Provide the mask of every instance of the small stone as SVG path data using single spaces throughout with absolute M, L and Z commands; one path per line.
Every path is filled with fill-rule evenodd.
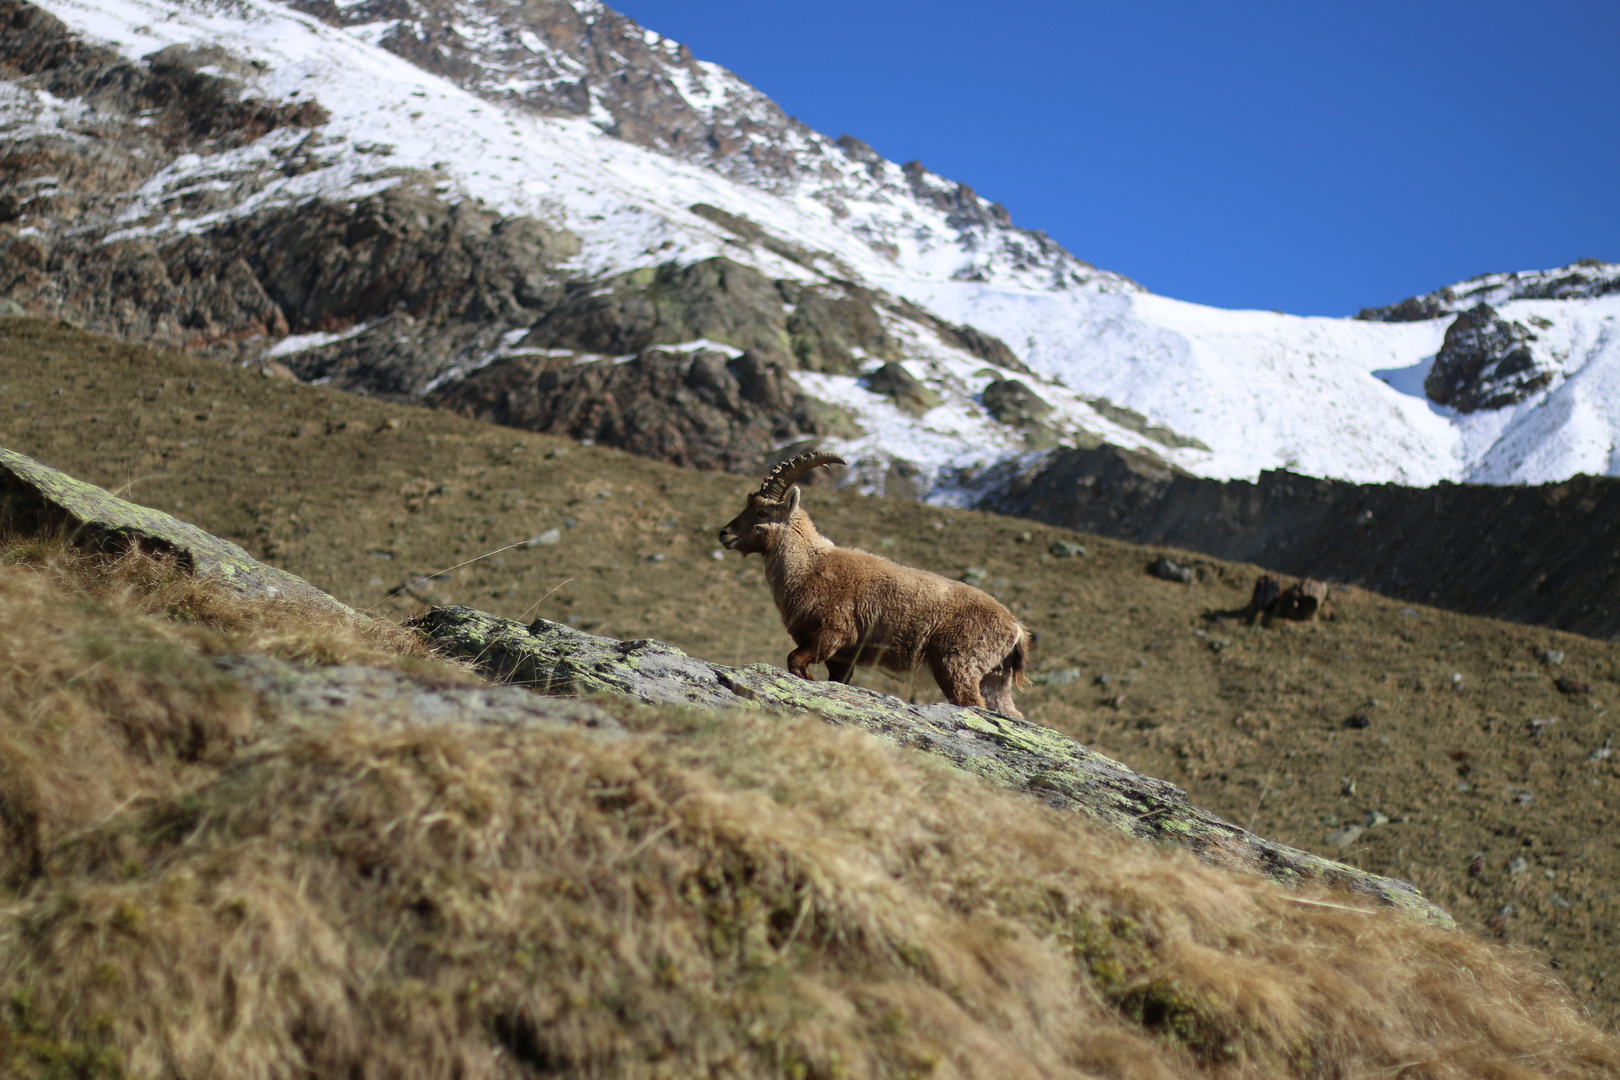
M 712 550 L 710 557 L 715 561 L 723 561 L 725 557 L 725 552 L 721 549 L 717 549 Z
M 1544 872 L 1544 876 L 1549 880 L 1556 880 L 1556 871 L 1552 869 L 1546 869 Z
M 1471 790 L 1471 785 L 1467 782 L 1462 780 L 1456 781 L 1456 790 L 1459 792 L 1467 792 Z
M 1319 818 L 1320 823 L 1329 827 L 1335 827 L 1340 824 L 1340 820 L 1336 814 L 1322 814 Z
M 1485 867 L 1485 858 L 1483 852 L 1477 852 L 1472 855 L 1468 864 L 1467 871 L 1468 876 L 1478 878 L 1483 876 Z
M 1505 920 L 1514 916 L 1516 912 L 1515 906 L 1511 904 L 1504 904 L 1499 907 L 1495 914 L 1496 919 L 1501 920 Z
M 1569 909 L 1573 907 L 1573 903 L 1563 897 L 1557 892 L 1552 892 L 1549 898 L 1551 903 L 1556 907 L 1562 909 Z
M 1094 684 L 1098 686 L 1107 686 L 1111 684 L 1112 680 L 1107 674 L 1098 674 L 1094 680 Z
M 571 517 L 563 519 L 562 526 L 568 530 L 572 530 L 577 527 L 577 520 Z
M 1565 659 L 1565 654 L 1563 650 L 1549 648 L 1543 651 L 1541 655 L 1541 661 L 1547 665 L 1558 665 L 1563 663 Z
M 1014 539 L 1016 543 L 1023 544 L 1027 544 L 1033 542 L 1033 536 L 1031 532 L 1027 531 L 1023 531 L 1016 535 Z
M 1348 796 L 1356 794 L 1357 785 L 1355 780 L 1346 778 L 1341 794 Z
M 1390 819 L 1386 815 L 1379 811 L 1375 810 L 1370 810 L 1365 813 L 1364 823 L 1365 827 L 1370 828 L 1388 824 Z
M 541 533 L 527 541 L 525 546 L 530 548 L 543 545 L 554 545 L 560 543 L 561 533 L 559 529 L 553 528 Z
M 1209 647 L 1212 651 L 1219 652 L 1223 651 L 1231 645 L 1230 639 L 1212 638 L 1209 642 Z
M 1361 730 L 1369 728 L 1371 723 L 1370 719 L 1365 713 L 1359 713 L 1347 718 L 1344 722 L 1345 728 Z
M 1535 797 L 1533 793 L 1528 791 L 1520 791 L 1515 795 L 1514 802 L 1519 805 L 1529 805 L 1535 803 Z
M 1588 760 L 1599 761 L 1608 759 L 1612 753 L 1612 748 L 1610 744 L 1610 740 L 1606 739 L 1604 745 L 1593 750 L 1588 755 Z
M 1068 541 L 1059 540 L 1053 542 L 1048 549 L 1050 554 L 1058 558 L 1066 558 L 1086 555 L 1086 550 L 1082 545 Z
M 1180 583 L 1191 583 L 1196 575 L 1194 570 L 1190 567 L 1183 566 L 1165 557 L 1161 557 L 1151 564 L 1149 571 L 1152 575 L 1162 580 Z
M 987 575 L 987 571 L 983 568 L 977 567 L 967 567 L 959 576 L 959 580 L 970 585 L 977 585 L 983 582 Z
M 1324 838 L 1324 843 L 1328 846 L 1342 849 L 1350 846 L 1356 842 L 1364 831 L 1362 826 L 1352 824 L 1328 833 Z
M 1420 614 L 1416 609 L 1409 607 L 1400 609 L 1399 614 L 1403 617 L 1415 619 L 1421 618 Z
M 1571 696 L 1590 694 L 1593 686 L 1588 682 L 1580 681 L 1564 676 L 1555 680 L 1555 686 L 1561 693 Z
M 1031 677 L 1031 682 L 1036 685 L 1051 686 L 1061 686 L 1081 678 L 1082 672 L 1077 666 L 1046 671 L 1035 672 Z
M 666 560 L 666 555 L 663 553 L 654 553 L 646 556 L 646 561 L 650 563 L 660 563 Z
M 1531 865 L 1528 860 L 1521 855 L 1516 855 L 1506 863 L 1504 868 L 1507 873 L 1516 875 L 1525 873 L 1529 870 Z

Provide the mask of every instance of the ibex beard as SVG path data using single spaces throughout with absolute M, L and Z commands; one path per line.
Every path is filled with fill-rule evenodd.
M 797 481 L 816 467 L 847 463 L 832 453 L 805 453 L 776 466 L 748 498 L 745 510 L 719 531 L 719 540 L 726 549 L 764 557 L 767 581 L 795 648 L 786 659 L 790 673 L 811 680 L 810 664 L 826 663 L 831 680 L 850 683 L 856 665 L 879 667 L 905 675 L 926 665 L 951 704 L 986 708 L 1020 719 L 1013 692 L 1027 683 L 1029 631 L 1003 605 L 981 590 L 927 571 L 906 567 L 862 550 L 841 548 L 820 534 L 802 505 Z

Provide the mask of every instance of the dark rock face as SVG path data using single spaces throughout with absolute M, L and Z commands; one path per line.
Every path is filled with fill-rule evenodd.
M 323 202 L 232 223 L 217 234 L 218 245 L 246 253 L 267 291 L 287 313 L 293 332 L 344 330 L 356 323 L 404 309 L 419 321 L 526 322 L 560 295 L 561 289 L 546 273 L 547 267 L 579 252 L 578 239 L 529 217 L 502 217 L 467 201 L 448 206 L 431 192 L 432 177 L 413 173 L 399 185 L 351 206 Z
M 1179 546 L 1225 559 L 1254 562 L 1279 572 L 1358 584 L 1392 596 L 1469 613 L 1555 627 L 1601 638 L 1620 638 L 1620 608 L 1611 601 L 1620 589 L 1620 479 L 1583 476 L 1539 487 L 1443 484 L 1425 489 L 1328 481 L 1279 471 L 1264 472 L 1257 483 L 1216 481 L 1190 476 L 1140 453 L 1104 448 L 1057 450 L 1036 467 L 991 478 L 995 490 L 978 507 L 1140 543 Z
M 427 403 L 486 421 L 591 440 L 680 465 L 745 472 L 756 472 L 782 442 L 827 434 L 836 423 L 821 404 L 807 397 L 780 365 L 748 352 L 733 360 L 725 353 L 707 349 L 672 351 L 653 347 L 620 364 L 608 359 L 575 364 L 573 357 L 514 357 L 501 360 L 430 393 Z
M 1483 303 L 1457 316 L 1446 332 L 1443 344 L 1425 381 L 1424 390 L 1431 400 L 1466 413 L 1518 403 L 1551 382 L 1554 373 L 1538 366 L 1529 344 L 1536 336 L 1524 325 L 1501 318 L 1494 309 Z
M 457 353 L 513 325 L 525 325 L 562 292 L 548 266 L 578 251 L 577 239 L 528 218 L 503 218 L 469 203 L 446 205 L 423 190 L 429 178 L 407 175 L 399 185 L 354 205 L 317 201 L 294 207 L 275 207 L 204 233 L 161 242 L 136 240 L 95 247 L 88 244 L 29 244 L 35 237 L 20 238 L 0 253 L 0 289 L 30 310 L 45 305 L 85 326 L 130 338 L 232 356 L 249 338 L 338 331 L 400 312 L 410 316 L 406 343 L 387 339 L 411 355 L 408 365 L 376 364 L 375 355 L 384 341 L 358 342 L 344 350 L 304 353 L 288 359 L 301 378 L 336 377 L 349 389 L 400 397 L 416 393 Z

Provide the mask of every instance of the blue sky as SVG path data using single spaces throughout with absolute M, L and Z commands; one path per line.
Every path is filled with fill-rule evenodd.
M 963 3 L 956 0 L 818 0 L 814 3 L 731 0 L 620 0 L 611 6 L 738 73 L 807 124 L 833 136 L 848 131 L 899 162 L 913 159 L 1008 206 L 1017 225 L 1045 230 L 1077 255 L 1169 296 L 1223 306 L 1342 316 L 1485 272 L 1546 268 L 1589 256 L 1620 262 L 1620 2 L 1322 3 L 1054 2 Z

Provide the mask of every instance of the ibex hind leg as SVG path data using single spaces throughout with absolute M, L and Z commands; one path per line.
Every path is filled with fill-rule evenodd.
M 929 664 L 931 672 L 948 700 L 953 704 L 966 707 L 987 707 L 979 688 L 980 678 L 976 672 L 964 670 L 958 665 L 932 660 Z

